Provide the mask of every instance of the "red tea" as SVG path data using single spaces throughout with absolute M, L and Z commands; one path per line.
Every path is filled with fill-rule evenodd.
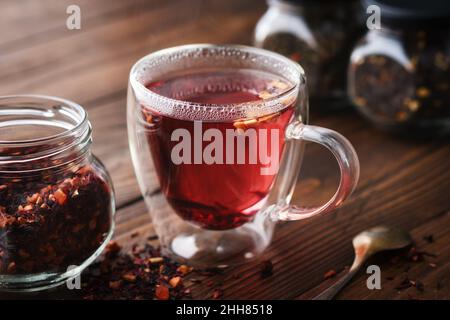
M 141 107 L 147 124 L 147 139 L 163 194 L 177 214 L 185 220 L 203 228 L 215 230 L 223 230 L 238 227 L 251 220 L 256 213 L 263 207 L 275 178 L 285 142 L 284 131 L 294 115 L 294 106 L 290 104 L 263 115 L 253 116 L 249 113 L 248 117 L 234 119 L 229 117 L 233 110 L 223 110 L 215 117 L 214 108 L 205 107 L 206 121 L 194 121 L 189 119 L 189 115 L 163 114 L 150 106 Z M 147 89 L 166 97 L 206 105 L 227 105 L 241 103 L 257 103 L 278 95 L 291 88 L 291 84 L 285 80 L 268 73 L 241 70 L 237 71 L 199 73 L 181 76 L 147 84 Z

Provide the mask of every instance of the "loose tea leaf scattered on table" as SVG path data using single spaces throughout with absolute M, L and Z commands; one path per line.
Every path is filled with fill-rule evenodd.
M 261 264 L 261 278 L 264 278 L 262 279 L 269 277 L 273 274 L 273 265 L 271 260 L 263 260 Z
M 212 299 L 218 299 L 222 297 L 223 295 L 223 290 L 221 289 L 215 289 L 212 294 Z
M 409 288 L 414 287 L 420 292 L 423 292 L 425 287 L 423 283 L 419 280 L 413 280 L 409 279 L 407 275 L 402 279 L 402 281 L 394 288 L 399 291 L 405 290 Z
M 161 252 L 159 248 L 154 247 L 148 243 L 141 245 L 135 245 L 130 253 L 122 252 L 120 246 L 115 242 L 111 242 L 105 250 L 104 259 L 90 266 L 86 272 L 82 274 L 82 299 L 93 300 L 99 299 L 104 300 L 133 299 L 133 300 L 148 299 L 154 299 L 163 300 L 189 298 L 191 293 L 183 284 L 183 278 L 192 271 L 191 267 L 185 265 L 181 265 L 165 257 L 161 256 Z
M 427 258 L 428 259 L 433 259 L 437 258 L 437 255 L 429 252 L 418 249 L 416 245 L 412 245 L 407 252 L 402 251 L 399 255 L 394 256 L 390 261 L 393 265 L 406 265 L 401 276 L 401 280 L 395 285 L 394 289 L 398 291 L 399 293 L 410 288 L 416 288 L 417 292 L 422 292 L 426 290 L 426 285 L 422 281 L 417 278 L 413 278 L 409 275 L 410 273 L 411 265 L 419 263 L 428 263 L 429 266 L 433 268 L 436 267 L 436 263 L 432 262 L 428 262 Z M 387 280 L 391 281 L 395 281 L 397 279 L 395 277 L 391 277 Z M 410 295 L 409 296 L 410 299 L 418 299 Z
M 431 234 L 427 235 L 426 234 L 423 238 L 426 242 L 431 243 L 435 242 L 434 241 L 434 236 Z

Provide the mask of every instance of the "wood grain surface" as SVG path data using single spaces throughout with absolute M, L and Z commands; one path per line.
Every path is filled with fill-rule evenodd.
M 131 162 L 126 131 L 126 90 L 129 70 L 137 59 L 160 48 L 189 43 L 230 43 L 251 44 L 252 33 L 258 19 L 266 9 L 265 1 L 139 0 L 63 0 L 59 1 L 1 0 L 0 8 L 0 94 L 35 93 L 60 96 L 78 102 L 87 109 L 94 129 L 93 151 L 103 161 L 113 178 L 117 197 L 116 239 L 126 245 L 137 240 L 130 237 L 138 230 L 141 237 L 153 234 L 151 222 L 138 188 Z M 314 104 L 311 108 L 311 123 L 339 131 L 351 141 L 359 155 L 361 164 L 361 180 L 353 196 L 335 213 L 305 221 L 279 224 L 272 244 L 262 258 L 271 260 L 274 265 L 274 275 L 261 280 L 258 261 L 232 268 L 212 279 L 222 284 L 225 299 L 308 299 L 328 286 L 340 276 L 325 280 L 323 274 L 332 269 L 341 272 L 353 260 L 352 237 L 362 230 L 381 224 L 403 228 L 410 231 L 419 248 L 437 255 L 416 263 L 392 263 L 392 255 L 377 256 L 373 259 L 382 269 L 382 290 L 368 290 L 366 286 L 367 275 L 363 270 L 337 298 L 342 299 L 450 299 L 450 144 L 445 139 L 422 139 L 394 136 L 374 129 L 351 109 L 337 112 L 316 112 Z M 338 167 L 326 150 L 308 144 L 301 176 L 293 200 L 309 205 L 322 203 L 334 193 L 338 182 Z M 82 11 L 82 30 L 68 30 L 65 25 L 67 5 L 78 3 Z M 425 290 L 420 291 L 413 287 L 400 291 L 395 289 L 405 276 L 421 280 Z M 204 284 L 191 284 L 193 297 L 199 299 L 211 297 L 212 289 Z M 422 238 L 432 234 L 435 242 L 429 243 Z

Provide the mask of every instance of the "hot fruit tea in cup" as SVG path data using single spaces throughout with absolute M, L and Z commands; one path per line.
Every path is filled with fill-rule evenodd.
M 162 246 L 163 253 L 177 260 L 201 267 L 221 266 L 239 263 L 257 257 L 270 244 L 276 220 L 298 220 L 330 212 L 342 204 L 355 188 L 359 174 L 359 162 L 353 147 L 343 136 L 329 129 L 307 125 L 308 105 L 305 74 L 300 65 L 278 54 L 265 50 L 242 46 L 198 44 L 171 48 L 152 53 L 138 61 L 130 72 L 127 113 L 130 147 L 137 178 Z M 311 208 L 290 204 L 300 170 L 305 141 L 316 142 L 328 148 L 337 159 L 341 173 L 340 185 L 334 196 L 324 205 Z
M 162 190 L 168 201 L 177 214 L 185 220 L 206 229 L 222 230 L 238 227 L 252 219 L 265 203 L 275 177 L 285 142 L 284 132 L 294 115 L 294 103 L 290 102 L 265 115 L 248 119 L 240 119 L 224 121 L 214 117 L 202 123 L 165 115 L 147 106 L 142 105 L 142 112 L 148 124 L 155 129 L 147 132 L 147 138 Z M 219 105 L 261 101 L 276 96 L 293 87 L 288 81 L 268 73 L 237 70 L 224 70 L 219 72 L 194 73 L 149 83 L 145 86 L 150 90 L 166 97 L 190 102 Z M 172 133 L 180 129 L 185 130 L 189 141 L 173 141 Z M 177 151 L 178 145 L 181 161 L 171 161 L 172 150 Z M 249 144 L 248 148 L 240 148 L 238 140 L 243 139 Z M 207 135 L 211 132 L 215 134 L 213 139 Z

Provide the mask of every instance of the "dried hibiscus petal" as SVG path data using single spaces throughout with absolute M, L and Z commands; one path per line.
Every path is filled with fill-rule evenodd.
M 169 288 L 164 285 L 160 284 L 162 285 L 157 285 L 155 291 L 155 295 L 156 299 L 161 300 L 168 300 L 170 296 L 169 289 Z

